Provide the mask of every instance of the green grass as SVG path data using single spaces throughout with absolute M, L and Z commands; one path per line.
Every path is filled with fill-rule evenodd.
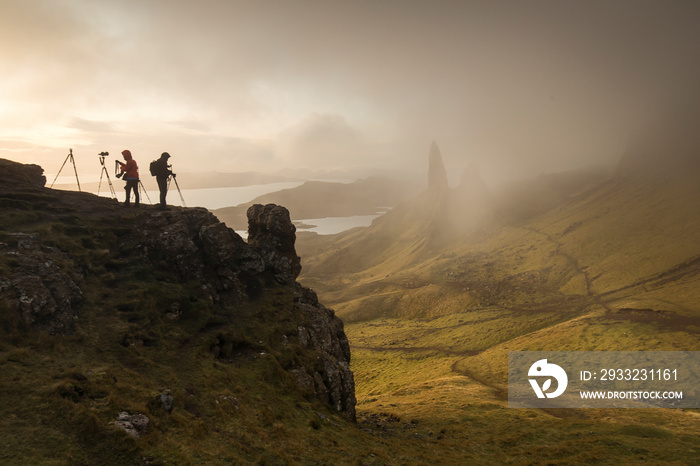
M 436 458 L 446 458 L 445 462 L 484 462 L 494 464 L 637 464 L 693 464 L 700 453 L 699 410 L 648 409 L 589 410 L 519 410 L 507 408 L 507 351 L 647 351 L 700 350 L 700 280 L 696 258 L 700 255 L 700 190 L 696 173 L 680 180 L 609 182 L 526 221 L 510 224 L 482 235 L 467 237 L 428 254 L 399 239 L 390 250 L 397 256 L 389 261 L 382 255 L 366 269 L 337 270 L 353 248 L 373 257 L 372 242 L 361 239 L 375 228 L 338 236 L 337 244 L 325 238 L 318 251 L 310 241 L 305 246 L 311 255 L 301 280 L 314 286 L 322 300 L 344 318 L 353 354 L 360 417 L 379 421 L 377 429 L 409 442 L 420 438 L 421 446 L 411 444 L 407 449 L 418 454 L 429 442 Z
M 455 462 L 471 461 L 503 464 L 540 463 L 564 464 L 590 462 L 609 464 L 650 462 L 691 464 L 700 450 L 698 410 L 640 409 L 616 410 L 576 409 L 553 412 L 507 408 L 507 352 L 513 350 L 609 350 L 665 350 L 698 348 L 698 336 L 675 332 L 664 332 L 636 323 L 606 320 L 602 311 L 577 318 L 497 342 L 478 335 L 507 333 L 512 315 L 491 310 L 467 314 L 428 320 L 385 319 L 351 324 L 345 327 L 352 345 L 357 391 L 359 417 L 400 418 L 401 422 L 394 422 L 378 428 L 378 432 L 391 431 L 392 438 L 421 438 L 421 446 L 410 451 L 421 452 L 431 444 L 435 454 Z M 469 348 L 493 345 L 475 354 L 469 354 Z M 454 345 L 458 335 L 463 335 L 461 348 Z M 483 325 L 474 325 L 481 313 Z
M 526 221 L 462 240 L 442 249 L 429 248 L 408 233 L 396 244 L 388 234 L 355 251 L 361 231 L 338 236 L 336 244 L 324 237 L 326 253 L 311 260 L 303 280 L 344 318 L 351 345 L 358 400 L 358 424 L 354 424 L 298 391 L 286 369 L 293 364 L 315 364 L 315 356 L 302 350 L 295 340 L 294 296 L 284 287 L 270 287 L 258 300 L 227 307 L 213 305 L 196 281 L 182 282 L 160 266 L 139 261 L 139 248 L 117 251 L 114 247 L 138 219 L 138 213 L 85 215 L 78 209 L 31 210 L 35 198 L 9 198 L 0 215 L 0 241 L 13 249 L 19 240 L 15 233 L 39 234 L 53 250 L 49 257 L 82 284 L 84 296 L 74 334 L 53 336 L 29 330 L 0 303 L 0 462 L 4 464 L 450 464 L 694 464 L 700 451 L 699 410 L 542 410 L 508 409 L 506 398 L 507 351 L 518 350 L 697 350 L 700 346 L 697 303 L 700 299 L 694 262 L 699 242 L 696 188 L 689 184 L 668 183 L 644 188 L 638 185 L 606 186 Z M 120 410 L 149 415 L 151 429 L 140 440 L 134 440 L 112 425 Z M 19 259 L 0 253 L 0 275 L 9 276 L 21 266 Z M 172 391 L 176 404 L 171 414 L 164 413 L 156 399 L 164 388 Z M 349 270 L 333 260 L 334 254 L 348 255 Z M 649 201 L 651 191 L 666 203 Z M 390 248 L 372 258 L 375 248 Z M 50 207 L 51 196 L 38 201 Z
M 271 341 L 280 329 L 276 326 L 265 327 L 259 319 L 269 303 L 239 309 L 227 316 L 231 323 L 192 331 L 205 321 L 167 321 L 152 314 L 157 299 L 138 299 L 135 309 L 143 318 L 137 322 L 130 322 L 130 313 L 120 312 L 109 298 L 101 306 L 83 317 L 93 325 L 80 326 L 74 336 L 27 335 L 23 345 L 6 346 L 0 355 L 3 376 L 0 380 L 0 391 L 3 395 L 0 431 L 7 449 L 3 455 L 3 464 L 37 464 L 53 456 L 58 464 L 140 464 L 140 457 L 150 457 L 157 463 L 217 462 L 225 459 L 234 463 L 259 461 L 292 462 L 308 455 L 310 438 L 328 430 L 339 429 L 329 422 L 319 422 L 316 410 L 346 429 L 354 428 L 323 407 L 303 398 L 282 366 L 281 348 Z M 151 422 L 149 433 L 136 442 L 110 425 L 120 411 L 147 414 Z M 231 352 L 216 359 L 210 348 L 224 336 L 249 343 L 250 347 L 241 355 Z M 169 416 L 153 400 L 165 388 L 171 389 L 175 398 L 175 408 Z M 283 299 L 286 295 L 278 293 L 275 299 Z

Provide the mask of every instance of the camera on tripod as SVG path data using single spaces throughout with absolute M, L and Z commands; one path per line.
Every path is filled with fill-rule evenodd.
M 104 151 L 102 152 L 101 152 L 97 155 L 104 157 L 109 155 L 109 152 Z

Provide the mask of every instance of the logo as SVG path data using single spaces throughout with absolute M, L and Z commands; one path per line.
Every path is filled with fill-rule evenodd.
M 566 389 L 568 382 L 568 378 L 566 372 L 558 365 L 547 362 L 547 359 L 542 359 L 535 362 L 530 368 L 528 372 L 528 377 L 548 377 L 543 382 L 541 387 L 536 379 L 528 379 L 538 398 L 555 398 L 561 395 Z M 556 390 L 550 393 L 545 393 L 551 388 L 552 382 L 553 377 L 557 382 Z

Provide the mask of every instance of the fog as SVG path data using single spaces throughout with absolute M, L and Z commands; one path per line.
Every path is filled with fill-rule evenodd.
M 97 153 L 105 150 L 115 155 L 128 147 L 142 167 L 166 150 L 179 171 L 257 171 L 273 173 L 303 169 L 313 173 L 387 169 L 425 173 L 431 140 L 438 141 L 452 180 L 470 163 L 477 163 L 487 182 L 616 161 L 651 131 L 670 124 L 662 117 L 694 95 L 700 78 L 700 3 L 693 1 L 405 1 L 219 1 L 175 2 L 164 0 L 29 0 L 3 2 L 0 18 L 0 157 L 43 165 L 49 174 L 56 171 L 72 147 L 80 172 L 98 173 Z

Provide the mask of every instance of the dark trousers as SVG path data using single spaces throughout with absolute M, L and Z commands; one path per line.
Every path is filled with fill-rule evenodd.
M 139 205 L 140 200 L 138 186 L 139 179 L 127 179 L 125 188 L 126 192 L 126 198 L 125 203 L 128 204 L 130 203 L 131 191 L 133 188 L 135 201 L 135 205 Z
M 160 194 L 160 205 L 163 207 L 167 206 L 166 205 L 166 198 L 168 186 L 168 177 L 158 177 L 156 178 Z

